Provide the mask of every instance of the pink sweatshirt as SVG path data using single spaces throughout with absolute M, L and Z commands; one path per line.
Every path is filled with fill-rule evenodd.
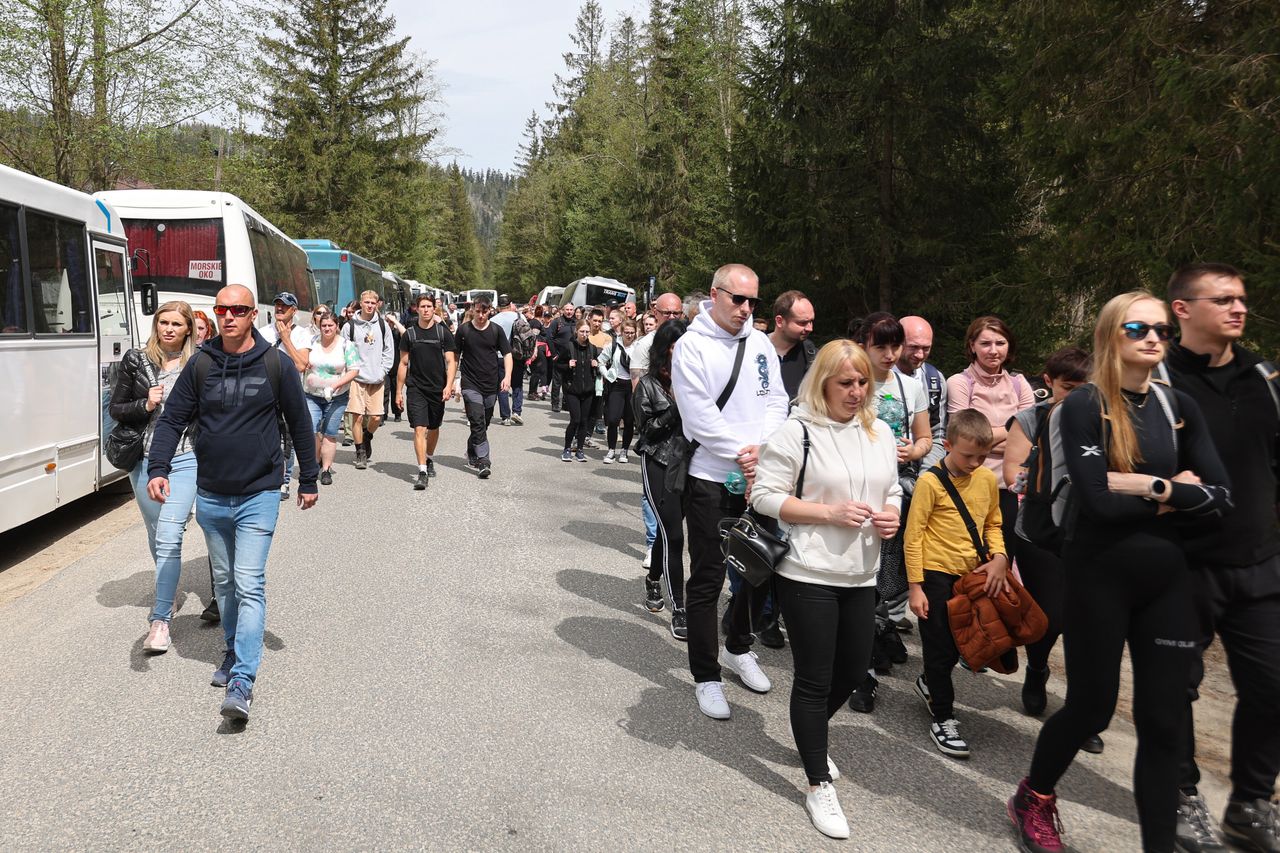
M 985 415 L 993 428 L 1005 428 L 1010 418 L 1018 412 L 1033 406 L 1035 402 L 1031 387 L 1023 376 L 1013 376 L 1003 369 L 999 374 L 991 375 L 971 364 L 967 369 L 947 379 L 948 414 L 972 407 Z M 992 451 L 986 459 L 985 466 L 994 472 L 1003 489 L 1008 486 L 1003 480 L 1003 444 Z

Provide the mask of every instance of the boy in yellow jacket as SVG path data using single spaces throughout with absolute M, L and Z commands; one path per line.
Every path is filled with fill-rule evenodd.
M 929 733 L 937 748 L 946 755 L 967 759 L 970 753 L 968 743 L 961 737 L 954 713 L 954 691 L 950 673 L 960 658 L 949 623 L 947 604 L 957 579 L 975 570 L 989 575 L 985 587 L 989 596 L 1004 591 L 1009 566 L 1001 530 L 998 484 L 994 473 L 983 465 L 994 439 L 987 417 L 972 408 L 949 415 L 944 446 L 948 452 L 940 462 L 941 472 L 935 469 L 919 477 L 911 504 L 904 539 L 910 610 L 919 618 L 925 672 L 916 680 L 915 689 L 928 706 L 933 719 Z M 950 480 L 977 527 L 989 557 L 983 563 L 963 519 L 943 482 L 943 475 Z

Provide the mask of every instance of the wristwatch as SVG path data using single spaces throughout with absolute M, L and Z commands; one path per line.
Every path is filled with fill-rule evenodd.
M 1148 495 L 1153 499 L 1163 496 L 1168 491 L 1169 485 L 1165 480 L 1158 478 L 1152 478 L 1149 488 Z

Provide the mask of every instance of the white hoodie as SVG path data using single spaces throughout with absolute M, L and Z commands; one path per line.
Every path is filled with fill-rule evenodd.
M 702 302 L 700 312 L 677 342 L 672 355 L 672 388 L 682 420 L 685 438 L 700 443 L 690 463 L 689 476 L 722 484 L 731 472 L 740 471 L 737 456 L 743 447 L 760 444 L 786 420 L 788 408 L 788 398 L 782 382 L 776 350 L 768 337 L 754 328 L 749 318 L 738 334 L 734 335 L 720 327 L 711 317 L 711 301 Z M 731 377 L 738 341 L 743 338 L 747 340 L 743 361 L 733 393 L 722 412 L 715 405 Z
M 877 511 L 887 506 L 902 508 L 894 433 L 882 420 L 873 421 L 874 442 L 857 417 L 845 424 L 815 415 L 802 405 L 797 405 L 787 422 L 769 438 L 761 453 L 750 503 L 757 512 L 778 519 L 785 498 L 793 496 L 803 458 L 803 423 L 809 430 L 810 450 L 802 500 L 830 504 L 853 500 L 867 502 Z M 862 587 L 875 585 L 882 540 L 869 521 L 857 528 L 826 524 L 781 524 L 789 533 L 790 549 L 776 573 L 795 581 L 840 587 Z

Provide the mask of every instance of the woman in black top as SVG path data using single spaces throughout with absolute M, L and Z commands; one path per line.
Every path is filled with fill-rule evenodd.
M 1196 403 L 1184 393 L 1150 384 L 1150 372 L 1163 358 L 1173 331 L 1165 304 L 1142 291 L 1116 296 L 1102 309 L 1096 328 L 1091 383 L 1073 391 L 1062 404 L 1060 436 L 1071 485 L 1063 560 L 1066 578 L 1063 618 L 1067 684 L 1067 704 L 1043 725 L 1029 773 L 1007 806 L 1026 850 L 1061 850 L 1054 788 L 1087 737 L 1108 727 L 1118 695 L 1122 654 L 1127 641 L 1133 668 L 1133 716 L 1138 739 L 1134 784 L 1144 851 L 1173 851 L 1178 798 L 1177 745 L 1197 634 L 1189 572 L 1174 513 L 1218 517 L 1231 507 L 1225 472 Z
M 687 622 L 684 608 L 683 521 L 681 493 L 665 488 L 668 465 L 680 462 L 685 446 L 680 415 L 671 390 L 671 351 L 688 324 L 682 320 L 672 320 L 661 326 L 655 334 L 650 353 L 649 370 L 639 380 L 631 401 L 639 437 L 635 451 L 641 455 L 644 493 L 657 517 L 658 534 L 652 546 L 650 565 L 645 582 L 645 605 L 650 612 L 660 612 L 665 604 L 662 580 L 666 580 L 666 597 L 670 597 L 673 609 L 670 630 L 677 640 L 687 640 Z
M 585 319 L 577 323 L 574 338 L 566 345 L 561 343 L 558 354 L 557 365 L 565 391 L 565 403 L 571 417 L 565 433 L 562 461 L 586 462 L 584 450 L 587 433 L 590 427 L 590 414 L 595 396 L 596 372 L 598 365 L 599 349 L 588 341 L 590 325 Z

